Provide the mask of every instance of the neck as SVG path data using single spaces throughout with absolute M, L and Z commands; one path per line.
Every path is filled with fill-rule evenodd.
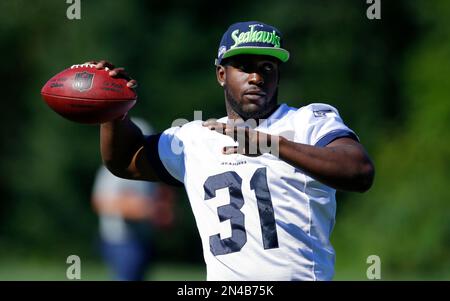
M 239 119 L 243 119 L 243 117 L 242 117 L 235 111 L 233 109 L 229 104 L 228 101 L 225 101 L 227 114 L 228 119 L 232 119 L 234 120 Z
M 225 101 L 226 105 L 227 116 L 229 120 L 242 120 L 246 121 L 249 119 L 254 119 L 250 117 L 244 117 L 238 114 L 231 106 L 227 101 Z M 276 104 L 272 109 L 261 116 L 258 116 L 258 118 L 254 118 L 256 123 L 259 126 L 260 122 L 268 118 L 278 109 L 280 105 Z

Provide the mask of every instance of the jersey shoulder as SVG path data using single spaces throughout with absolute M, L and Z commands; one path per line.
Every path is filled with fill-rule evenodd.
M 311 103 L 311 104 L 301 107 L 297 110 L 297 114 L 305 116 L 316 117 L 338 116 L 339 116 L 339 114 L 338 110 L 334 107 L 328 104 L 324 103 Z
M 199 120 L 196 120 L 189 122 L 179 125 L 174 125 L 166 130 L 165 133 L 172 135 L 174 135 L 179 139 L 183 141 L 183 140 L 188 139 L 193 137 L 201 131 L 203 127 L 203 125 L 202 127 L 203 121 Z
M 334 107 L 328 104 L 322 103 L 311 103 L 311 104 L 303 106 L 297 109 L 296 113 L 291 114 L 291 121 L 295 124 L 297 129 L 302 128 L 314 126 L 314 127 L 321 126 L 326 123 L 335 122 L 342 123 L 338 110 Z
M 334 139 L 341 137 L 356 136 L 353 131 L 346 126 L 341 118 L 337 109 L 331 105 L 324 103 L 311 103 L 311 104 L 301 107 L 296 111 L 291 120 L 296 132 L 295 140 L 302 143 L 319 146 L 323 146 L 325 145 Z

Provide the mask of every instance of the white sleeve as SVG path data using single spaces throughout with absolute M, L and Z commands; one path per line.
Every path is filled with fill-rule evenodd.
M 180 182 L 184 182 L 185 170 L 185 157 L 183 141 L 181 133 L 182 132 L 181 127 L 173 127 L 166 130 L 162 133 L 160 135 L 158 143 L 158 149 L 159 157 L 165 170 L 175 179 Z M 163 177 L 163 180 L 168 180 Z
M 323 147 L 327 145 L 338 138 L 348 137 L 358 141 L 360 140 L 355 133 L 350 128 L 346 126 L 341 118 L 337 109 L 332 106 L 326 104 L 314 103 L 302 108 L 297 111 L 299 113 L 295 121 L 296 132 L 300 133 L 302 142 L 312 145 Z

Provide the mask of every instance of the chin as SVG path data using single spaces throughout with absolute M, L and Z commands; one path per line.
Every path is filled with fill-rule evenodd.
M 261 111 L 259 110 L 251 110 L 247 111 L 243 111 L 238 114 L 242 117 L 242 118 L 246 120 L 250 119 L 254 119 L 257 120 L 261 118 L 262 118 L 263 115 Z
M 259 119 L 264 118 L 268 114 L 266 113 L 271 111 L 271 110 L 270 106 L 266 103 L 264 104 L 260 104 L 250 103 L 252 104 L 247 104 L 241 108 L 241 117 L 248 119 Z
M 255 104 L 251 103 L 253 104 L 248 104 L 242 107 L 242 111 L 246 113 L 247 114 L 258 114 L 264 107 L 258 104 Z

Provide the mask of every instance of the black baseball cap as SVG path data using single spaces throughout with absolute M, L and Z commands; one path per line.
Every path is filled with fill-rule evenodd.
M 274 27 L 258 21 L 249 21 L 247 22 L 241 22 L 232 24 L 224 34 L 220 43 L 217 57 L 215 61 L 215 65 L 221 64 L 222 60 L 229 57 L 241 54 L 245 54 L 266 55 L 278 58 L 280 61 L 285 62 L 289 59 L 289 52 L 285 49 L 282 48 L 282 36 L 280 31 Z

